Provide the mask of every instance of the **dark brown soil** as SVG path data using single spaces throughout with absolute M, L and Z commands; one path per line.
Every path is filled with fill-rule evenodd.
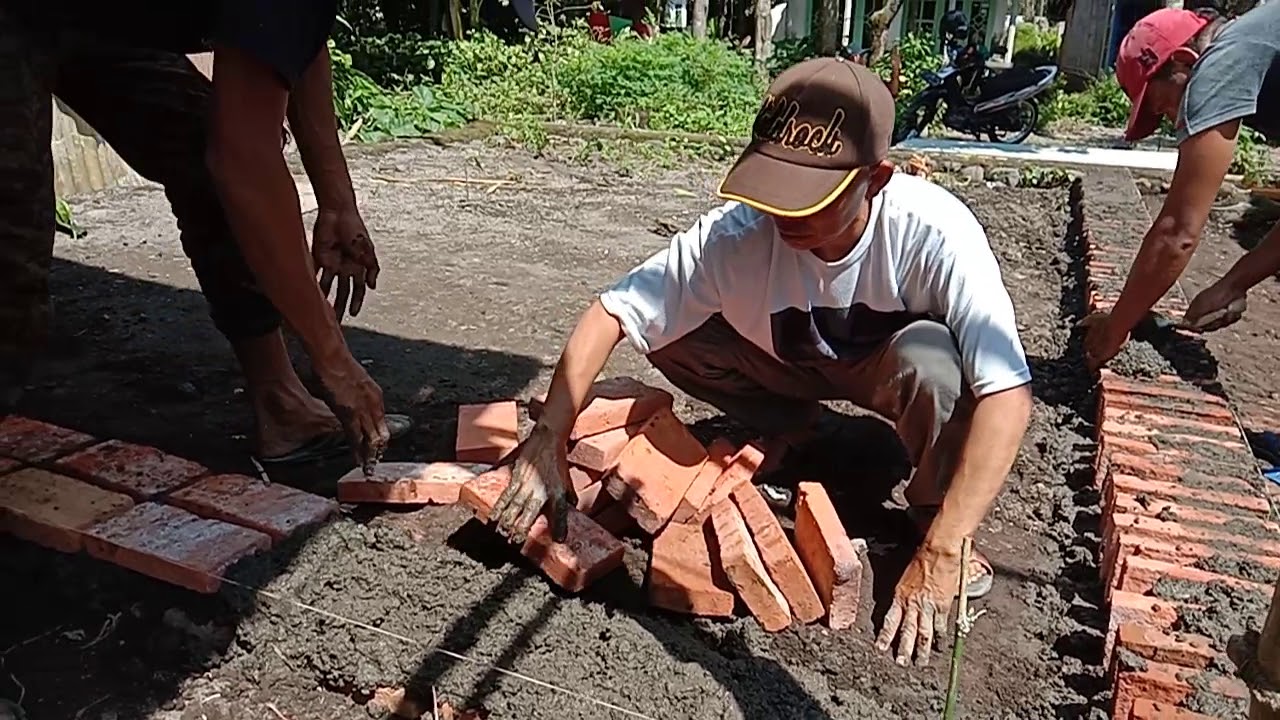
M 421 698 L 436 692 L 455 706 L 485 705 L 497 720 L 623 717 L 596 704 L 492 671 L 495 664 L 655 718 L 920 718 L 940 715 L 946 681 L 946 651 L 929 669 L 900 669 L 870 646 L 888 594 L 911 550 L 912 534 L 890 491 L 908 472 L 900 445 L 885 422 L 851 413 L 836 444 L 808 459 L 807 472 L 828 482 L 851 534 L 868 539 L 872 552 L 866 609 L 857 627 L 839 635 L 811 625 L 768 636 L 752 619 L 712 622 L 652 612 L 643 601 L 644 543 L 632 539 L 627 567 L 576 597 L 561 595 L 457 507 L 379 514 L 354 510 L 313 535 L 238 567 L 233 577 L 288 599 L 281 602 L 230 588 L 213 597 L 195 596 L 112 567 L 0 538 L 0 582 L 7 612 L 0 613 L 0 695 L 19 699 L 33 718 L 151 718 L 157 720 L 370 717 L 364 704 L 378 687 L 405 687 Z M 457 403 L 526 396 L 543 389 L 561 343 L 594 291 L 668 241 L 652 227 L 684 226 L 710 205 L 719 167 L 635 174 L 481 145 L 408 144 L 350 149 L 353 176 L 384 267 L 378 290 L 348 331 L 350 345 L 384 387 L 389 409 L 413 414 L 418 427 L 387 459 L 450 457 Z M 1097 496 L 1092 488 L 1091 393 L 1073 326 L 1083 311 L 1079 238 L 1068 232 L 1067 190 L 961 189 L 990 231 L 1034 366 L 1036 404 L 1033 422 L 1007 487 L 978 538 L 999 576 L 966 648 L 962 679 L 964 716 L 988 718 L 1105 717 L 1106 690 L 1099 666 L 1104 623 L 1097 569 Z M 76 242 L 60 237 L 55 282 L 58 343 L 24 405 L 28 413 L 91 432 L 155 445 L 225 471 L 248 471 L 241 381 L 228 348 L 209 323 L 161 193 L 150 187 L 77 199 L 78 220 L 91 234 Z M 675 409 L 703 437 L 745 434 L 701 404 L 681 399 Z M 337 463 L 272 479 L 326 493 L 347 466 Z M 605 371 L 665 384 L 636 354 L 623 347 Z M 495 191 L 428 180 L 461 175 L 519 180 Z M 433 645 L 480 660 L 472 664 L 431 652 Z M 359 621 L 355 626 L 295 603 Z

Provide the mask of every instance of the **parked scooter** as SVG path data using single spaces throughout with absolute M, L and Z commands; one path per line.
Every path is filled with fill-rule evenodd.
M 922 135 L 937 116 L 940 106 L 945 107 L 941 122 L 950 129 L 971 135 L 980 140 L 984 134 L 992 142 L 1019 144 L 1031 135 L 1038 122 L 1039 110 L 1036 98 L 1050 87 L 1058 75 L 1058 66 L 1018 67 L 995 72 L 986 65 L 989 57 L 971 36 L 968 20 L 961 10 L 951 10 L 943 16 L 941 25 L 947 61 L 939 69 L 921 74 L 927 86 L 906 104 L 898 117 L 893 139 L 895 144 Z

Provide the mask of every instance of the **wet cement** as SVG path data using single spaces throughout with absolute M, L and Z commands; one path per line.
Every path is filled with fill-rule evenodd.
M 1154 379 L 1162 375 L 1175 373 L 1174 366 L 1151 343 L 1132 338 L 1110 362 L 1107 367 L 1123 377 L 1138 379 Z
M 1275 582 L 1280 571 L 1247 558 L 1217 554 L 1198 560 L 1193 566 L 1206 571 L 1264 584 L 1271 584 Z

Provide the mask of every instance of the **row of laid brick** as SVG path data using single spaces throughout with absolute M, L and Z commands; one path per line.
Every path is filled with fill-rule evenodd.
M 215 592 L 228 566 L 334 514 L 338 506 L 333 501 L 289 487 L 234 474 L 215 474 L 200 464 L 149 447 L 116 440 L 101 441 L 84 433 L 25 417 L 9 415 L 0 422 L 0 530 L 64 553 L 80 552 L 197 592 Z
M 1280 570 L 1280 529 L 1270 519 L 1270 502 L 1259 486 L 1251 452 L 1240 432 L 1234 412 L 1225 401 L 1173 376 L 1129 381 L 1103 369 L 1099 385 L 1097 479 L 1102 497 L 1101 570 L 1110 611 L 1103 656 L 1113 683 L 1113 718 L 1128 720 L 1162 718 L 1188 720 L 1204 717 L 1180 706 L 1196 692 L 1210 692 L 1236 699 L 1247 697 L 1246 687 L 1236 678 L 1214 675 L 1199 677 L 1226 651 L 1207 638 L 1177 632 L 1179 611 L 1191 607 L 1153 596 L 1162 579 L 1203 584 L 1218 582 L 1245 592 L 1268 591 L 1267 587 L 1246 577 L 1231 577 L 1201 567 L 1232 568 L 1232 564 L 1212 560 L 1234 560 Z M 1086 291 L 1089 312 L 1110 309 L 1118 297 L 1132 253 L 1116 236 L 1101 237 L 1089 227 L 1088 197 L 1083 212 L 1086 241 Z M 1170 296 L 1157 305 L 1156 310 L 1177 316 L 1186 309 L 1182 299 Z M 1182 349 L 1205 350 L 1196 338 L 1178 335 Z M 1122 662 L 1121 657 L 1138 657 L 1139 663 Z M 1140 208 L 1141 198 L 1125 198 Z
M 821 484 L 805 483 L 799 488 L 793 544 L 772 510 L 751 482 L 764 456 L 751 442 L 740 449 L 721 437 L 704 446 L 673 413 L 671 394 L 626 377 L 597 381 L 571 432 L 567 454 L 577 505 L 570 513 L 566 542 L 552 543 L 545 518 L 538 518 L 520 552 L 565 590 L 578 591 L 622 565 L 624 547 L 616 536 L 631 527 L 653 537 L 646 585 L 650 604 L 665 610 L 709 617 L 733 616 L 739 599 L 769 632 L 825 618 L 831 628 L 845 628 L 855 622 L 861 593 L 862 561 Z M 339 500 L 358 502 L 463 502 L 485 521 L 511 478 L 509 465 L 473 476 L 432 466 L 415 469 L 384 466 L 372 479 L 354 473 L 338 481 Z M 516 446 L 518 409 L 513 400 L 460 408 L 456 446 L 457 459 L 492 464 Z M 542 411 L 543 398 L 532 399 L 529 413 L 535 420 Z

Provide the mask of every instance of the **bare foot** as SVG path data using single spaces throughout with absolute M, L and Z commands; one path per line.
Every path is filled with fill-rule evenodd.
M 341 424 L 325 404 L 300 387 L 294 388 L 278 387 L 259 393 L 252 401 L 256 424 L 257 452 L 259 457 L 278 457 L 294 451 L 319 436 L 342 431 Z

